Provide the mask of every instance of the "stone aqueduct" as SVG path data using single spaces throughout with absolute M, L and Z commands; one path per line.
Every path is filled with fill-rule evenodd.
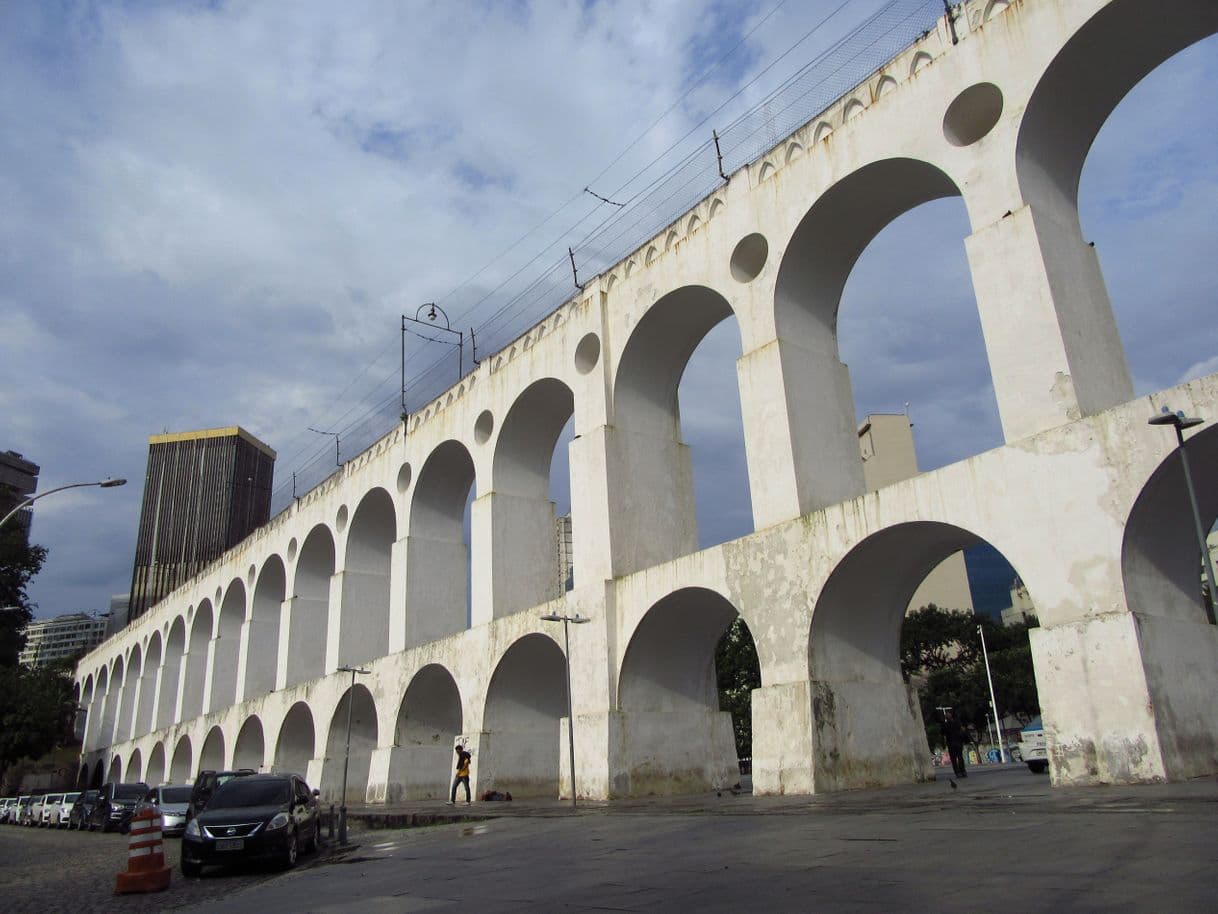
M 737 778 L 730 722 L 716 706 L 713 645 L 739 612 L 757 643 L 763 685 L 753 693 L 753 783 L 756 793 L 801 793 L 908 782 L 929 774 L 920 714 L 898 672 L 898 635 L 904 606 L 925 573 L 950 552 L 986 539 L 1016 565 L 1040 613 L 1032 648 L 1056 784 L 1175 779 L 1218 770 L 1218 628 L 1207 623 L 1198 592 L 1197 554 L 1172 434 L 1145 424 L 1160 404 L 1218 418 L 1218 375 L 1135 401 L 1097 258 L 1082 236 L 1075 199 L 1084 157 L 1106 117 L 1137 80 L 1181 49 L 1218 30 L 1218 5 L 1208 0 L 971 0 L 956 9 L 957 45 L 945 21 L 520 338 L 79 663 L 75 676 L 84 717 L 82 776 L 188 780 L 199 767 L 297 768 L 332 798 L 339 792 L 348 706 L 353 719 L 349 800 L 374 802 L 443 795 L 456 736 L 475 745 L 475 788 L 569 797 L 562 637 L 542 612 L 580 613 L 592 621 L 571 631 L 578 795 L 593 798 L 696 791 Z M 849 374 L 837 355 L 836 314 L 843 286 L 860 252 L 885 225 L 915 205 L 950 194 L 962 196 L 973 231 L 965 241 L 1006 445 L 878 491 L 864 492 Z M 755 533 L 698 551 L 689 452 L 681 441 L 676 389 L 689 355 L 714 324 L 736 320 L 744 353 L 737 363 Z M 575 435 L 569 449 L 575 553 L 574 590 L 559 592 L 548 481 L 555 441 L 573 414 Z M 1206 517 L 1218 515 L 1218 436 L 1207 423 L 1188 440 Z M 462 512 L 473 485 L 471 547 L 463 543 Z M 370 669 L 353 685 L 344 664 Z

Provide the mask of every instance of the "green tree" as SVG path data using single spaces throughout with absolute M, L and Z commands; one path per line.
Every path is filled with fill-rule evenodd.
M 1009 714 L 1025 724 L 1040 712 L 1028 632 L 1036 623 L 1003 626 L 985 617 L 943 610 L 931 605 L 912 613 L 905 621 L 902 632 L 901 664 L 903 673 L 917 683 L 921 707 L 929 745 L 943 745 L 939 707 L 950 707 L 976 741 L 990 729 L 990 695 L 977 627 L 984 631 L 999 712 L 1004 716 Z
M 47 553 L 44 547 L 27 543 L 25 530 L 18 524 L 11 521 L 0 529 L 0 607 L 5 608 L 0 613 L 0 667 L 14 667 L 24 643 L 23 629 L 33 617 L 34 604 L 30 602 L 25 588 L 41 569 Z
M 715 659 L 720 710 L 731 712 L 738 759 L 751 757 L 752 730 L 751 725 L 751 694 L 753 689 L 760 687 L 760 673 L 755 644 L 743 617 L 738 616 L 717 643 Z
M 0 667 L 0 782 L 8 768 L 22 758 L 35 758 L 60 746 L 70 737 L 76 711 L 70 672 L 62 665 L 28 669 L 18 666 Z

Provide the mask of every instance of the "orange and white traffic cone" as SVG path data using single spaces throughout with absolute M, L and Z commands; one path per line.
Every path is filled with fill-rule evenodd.
M 135 814 L 130 822 L 128 868 L 126 872 L 117 874 L 115 894 L 163 891 L 170 886 L 171 871 L 165 866 L 162 842 L 162 821 L 159 811 L 152 808 L 146 808 Z

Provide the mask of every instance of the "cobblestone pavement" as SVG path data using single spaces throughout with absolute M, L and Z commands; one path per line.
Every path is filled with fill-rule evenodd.
M 237 891 L 271 882 L 285 874 L 264 866 L 227 870 L 206 869 L 203 878 L 185 879 L 180 870 L 180 838 L 164 839 L 166 863 L 172 869 L 171 886 L 166 892 L 117 896 L 114 892 L 116 874 L 126 868 L 128 837 L 117 833 L 63 831 L 0 825 L 0 910 L 10 914 L 44 914 L 61 911 L 88 914 L 95 911 L 118 912 L 148 912 L 168 910 L 199 903 L 220 901 Z M 319 855 L 302 857 L 300 868 L 318 865 L 325 861 L 325 850 Z

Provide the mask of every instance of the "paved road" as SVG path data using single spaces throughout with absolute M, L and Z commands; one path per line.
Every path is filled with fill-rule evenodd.
M 664 909 L 705 912 L 871 911 L 1214 911 L 1218 860 L 1218 786 L 1213 779 L 1152 787 L 1050 790 L 1047 778 L 1013 768 L 976 771 L 954 791 L 947 782 L 816 798 L 715 797 L 591 806 L 572 816 L 555 805 L 492 804 L 505 817 L 407 830 L 367 832 L 343 863 L 295 873 L 191 910 L 202 912 L 368 912 L 654 911 Z
M 46 914 L 50 912 L 69 911 L 84 914 L 95 912 L 155 912 L 225 897 L 234 892 L 274 880 L 280 873 L 262 868 L 233 873 L 207 873 L 203 878 L 187 880 L 180 874 L 180 839 L 165 839 L 166 862 L 173 870 L 170 889 L 160 894 L 114 896 L 115 874 L 127 866 L 128 837 L 117 833 L 63 831 L 0 825 L 0 910 L 8 914 Z
M 353 831 L 350 851 L 284 875 L 264 870 L 209 874 L 200 880 L 184 880 L 177 869 L 177 840 L 167 843 L 175 870 L 172 890 L 160 895 L 114 897 L 112 877 L 126 855 L 123 836 L 53 832 L 0 826 L 0 910 L 9 912 L 189 910 L 199 912 L 439 912 L 688 910 L 701 912 L 874 911 L 976 912 L 981 911 L 1213 911 L 1218 858 L 1218 785 L 1212 777 L 1179 785 L 1051 790 L 1047 778 L 1009 767 L 975 771 L 953 791 L 947 782 L 815 797 L 715 796 L 582 805 L 575 813 L 559 802 L 477 804 L 452 810 L 437 803 L 407 805 L 394 814 L 486 815 L 484 819 L 423 828 Z

